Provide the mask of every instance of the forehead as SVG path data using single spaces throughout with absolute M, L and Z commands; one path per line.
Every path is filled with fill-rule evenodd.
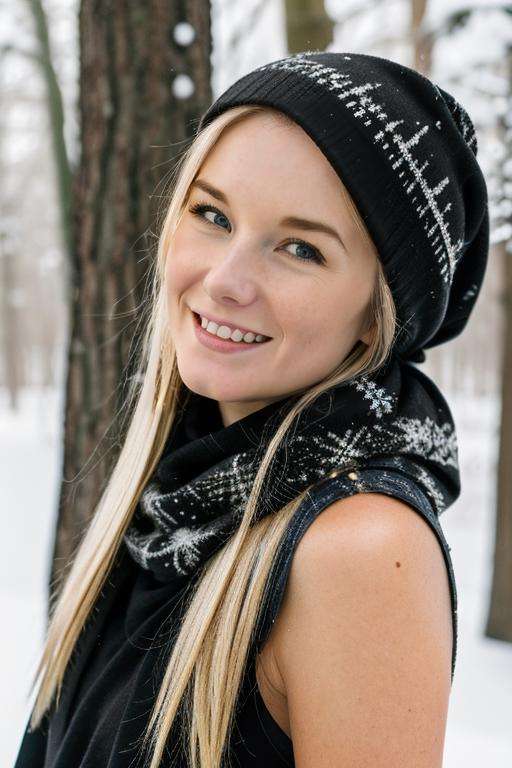
M 248 117 L 226 128 L 203 163 L 199 175 L 227 193 L 230 198 L 236 194 L 237 200 L 254 198 L 275 201 L 284 200 L 291 204 L 314 209 L 319 213 L 336 217 L 342 215 L 346 206 L 342 181 L 316 144 L 299 125 L 270 111 L 266 111 Z
M 221 172 L 223 166 L 229 167 L 231 173 L 236 167 L 241 175 L 248 166 L 254 172 L 259 168 L 273 176 L 294 177 L 307 173 L 324 174 L 340 184 L 338 176 L 319 148 L 303 129 L 295 123 L 277 118 L 272 114 L 263 113 L 252 115 L 237 123 L 226 128 L 205 160 L 204 167 L 210 166 Z

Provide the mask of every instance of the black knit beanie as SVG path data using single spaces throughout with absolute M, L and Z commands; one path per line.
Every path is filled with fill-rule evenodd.
M 486 182 L 476 158 L 477 140 L 471 118 L 453 96 L 416 71 L 389 59 L 358 53 L 305 51 L 264 65 L 241 77 L 216 99 L 200 119 L 197 133 L 223 111 L 242 104 L 266 105 L 283 111 L 305 130 L 327 158 L 350 193 L 374 241 L 397 308 L 398 327 L 393 352 L 402 359 L 423 363 L 425 349 L 454 338 L 463 330 L 480 291 L 486 267 L 489 245 L 489 220 Z

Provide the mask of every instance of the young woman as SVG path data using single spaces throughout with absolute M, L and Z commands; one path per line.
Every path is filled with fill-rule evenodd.
M 415 366 L 426 358 L 423 350 L 451 339 L 463 330 L 480 290 L 487 259 L 489 231 L 486 185 L 476 159 L 476 138 L 470 118 L 452 96 L 416 72 L 390 60 L 359 54 L 304 52 L 260 67 L 236 82 L 212 104 L 180 166 L 161 231 L 154 275 L 153 301 L 136 387 L 131 393 L 129 430 L 112 477 L 55 603 L 38 674 L 37 696 L 15 768 L 118 768 L 132 766 L 255 766 L 440 768 L 457 641 L 456 588 L 450 553 L 437 517 L 460 495 L 456 434 L 449 406 L 433 382 Z

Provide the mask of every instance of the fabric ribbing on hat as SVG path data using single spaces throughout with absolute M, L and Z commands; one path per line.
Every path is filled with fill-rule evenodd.
M 321 87 L 335 93 L 336 98 L 344 102 L 345 108 L 367 128 L 371 131 L 371 141 L 380 145 L 406 194 L 413 195 L 411 202 L 429 241 L 439 267 L 439 273 L 446 284 L 452 281 L 457 259 L 463 246 L 463 240 L 460 236 L 455 242 L 450 235 L 449 219 L 446 215 L 451 208 L 450 199 L 441 204 L 439 199 L 450 182 L 448 175 L 439 175 L 430 181 L 428 171 L 430 164 L 427 158 L 420 164 L 414 152 L 431 127 L 429 123 L 421 124 L 418 129 L 414 128 L 409 138 L 404 137 L 404 128 L 409 128 L 404 117 L 392 119 L 379 99 L 379 90 L 383 84 L 377 81 L 355 84 L 353 71 L 350 75 L 299 54 L 294 60 L 287 59 L 260 67 L 259 71 L 279 69 L 299 72 Z M 466 121 L 466 133 L 474 137 L 474 131 Z M 441 129 L 441 120 L 435 122 L 435 128 Z M 344 55 L 343 60 L 350 61 L 352 56 Z
M 282 111 L 302 127 L 327 157 L 352 197 L 375 244 L 397 307 L 398 326 L 393 352 L 403 359 L 422 363 L 425 359 L 424 350 L 455 337 L 464 328 L 478 296 L 486 267 L 489 244 L 489 223 L 486 183 L 476 158 L 477 140 L 473 122 L 465 109 L 453 96 L 421 74 L 390 59 L 356 53 L 305 51 L 260 66 L 231 85 L 207 110 L 199 123 L 198 132 L 226 109 L 244 104 L 265 105 Z

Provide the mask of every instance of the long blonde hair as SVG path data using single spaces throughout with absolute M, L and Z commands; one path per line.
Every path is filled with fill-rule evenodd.
M 191 768 L 219 768 L 223 764 L 238 693 L 274 555 L 289 522 L 307 491 L 276 513 L 250 525 L 264 478 L 277 448 L 295 417 L 323 392 L 357 375 L 370 374 L 385 362 L 393 343 L 396 326 L 395 305 L 378 258 L 377 276 L 368 310 L 368 329 L 374 329 L 370 345 L 360 342 L 328 377 L 305 391 L 285 418 L 269 444 L 256 476 L 239 528 L 223 548 L 207 561 L 188 598 L 185 613 L 170 654 L 142 746 L 151 749 L 147 768 L 159 767 L 176 714 L 184 713 L 182 734 Z M 77 640 L 106 580 L 143 489 L 155 469 L 186 391 L 177 368 L 174 345 L 169 331 L 164 292 L 164 267 L 171 240 L 187 201 L 191 182 L 226 127 L 268 108 L 255 105 L 230 108 L 198 133 L 176 166 L 176 179 L 161 229 L 155 262 L 152 268 L 148 320 L 141 339 L 138 373 L 132 378 L 126 404 L 130 420 L 120 454 L 85 535 L 73 557 L 59 594 L 50 596 L 50 622 L 32 686 L 37 690 L 30 726 L 36 728 L 54 701 L 58 705 L 65 671 Z M 339 189 L 369 246 L 375 247 L 350 197 L 342 184 Z M 272 110 L 280 119 L 289 120 L 283 113 Z

